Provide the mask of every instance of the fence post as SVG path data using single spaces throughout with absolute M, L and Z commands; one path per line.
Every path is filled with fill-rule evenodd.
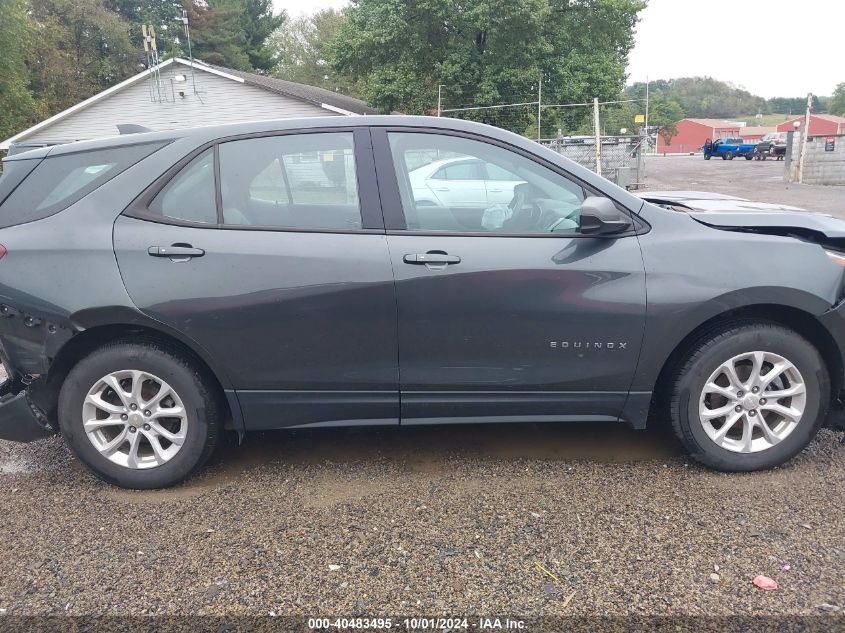
M 802 131 L 802 136 L 798 164 L 798 182 L 799 184 L 803 183 L 803 174 L 806 150 L 809 133 L 809 129 L 811 117 L 812 101 L 812 93 L 808 93 L 806 109 L 804 121 L 804 127 Z
M 593 103 L 594 115 L 594 125 L 595 147 L 596 171 L 597 175 L 602 175 L 601 152 L 601 137 L 600 126 L 599 103 L 598 98 L 594 97 Z

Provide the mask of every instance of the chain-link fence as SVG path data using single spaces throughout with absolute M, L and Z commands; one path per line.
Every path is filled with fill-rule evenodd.
M 642 130 L 643 115 L 639 112 L 646 106 L 637 99 L 599 102 L 596 98 L 586 103 L 545 103 L 535 84 L 533 92 L 506 95 L 512 99 L 509 103 L 477 104 L 465 95 L 473 94 L 473 90 L 456 90 L 442 85 L 438 95 L 437 115 L 477 121 L 512 131 L 533 139 L 623 187 L 634 188 L 644 181 L 643 155 L 653 144 L 653 139 L 630 134 Z
M 625 136 L 601 136 L 600 141 L 600 154 L 596 150 L 596 139 L 592 137 L 563 137 L 552 139 L 542 139 L 540 142 L 554 151 L 593 171 L 598 172 L 597 161 L 601 163 L 601 175 L 620 186 L 627 188 L 637 188 L 643 181 L 643 152 L 647 144 L 645 137 Z

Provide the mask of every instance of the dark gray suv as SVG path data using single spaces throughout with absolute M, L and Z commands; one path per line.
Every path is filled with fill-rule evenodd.
M 717 469 L 747 471 L 780 465 L 804 448 L 822 424 L 840 421 L 845 333 L 845 223 L 827 216 L 797 213 L 697 212 L 678 204 L 643 201 L 530 140 L 484 125 L 440 118 L 338 117 L 266 122 L 126 136 L 38 149 L 7 158 L 0 186 L 0 352 L 10 377 L 1 387 L 0 438 L 27 440 L 61 432 L 80 459 L 100 477 L 128 488 L 164 487 L 184 479 L 210 456 L 224 432 L 323 426 L 588 420 L 619 421 L 643 429 L 648 419 L 669 420 L 693 457 Z

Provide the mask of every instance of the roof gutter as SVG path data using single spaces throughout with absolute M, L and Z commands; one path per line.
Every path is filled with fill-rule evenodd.
M 350 111 L 334 106 L 324 103 L 319 103 L 320 107 L 329 111 L 333 112 L 347 116 L 366 116 L 355 112 Z

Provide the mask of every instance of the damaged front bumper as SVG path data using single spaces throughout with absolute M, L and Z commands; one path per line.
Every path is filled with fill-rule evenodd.
M 7 440 L 21 442 L 28 442 L 52 436 L 57 433 L 49 423 L 43 413 L 31 401 L 25 385 L 20 379 L 11 378 L 0 384 L 0 440 Z

